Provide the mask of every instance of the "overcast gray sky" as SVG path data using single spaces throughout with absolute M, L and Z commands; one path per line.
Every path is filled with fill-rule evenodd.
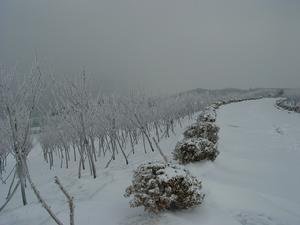
M 22 68 L 31 64 L 36 51 L 41 60 L 45 62 L 58 73 L 72 74 L 80 72 L 84 67 L 101 81 L 102 89 L 115 90 L 138 87 L 143 89 L 170 93 L 195 88 L 213 88 L 236 87 L 242 88 L 263 87 L 300 87 L 300 1 L 296 0 L 108 0 L 0 0 L 0 64 L 17 65 Z

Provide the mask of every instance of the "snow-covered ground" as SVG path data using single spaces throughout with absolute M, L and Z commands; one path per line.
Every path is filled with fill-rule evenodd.
M 77 225 L 118 225 L 153 224 L 192 225 L 196 224 L 215 225 L 300 225 L 300 217 L 300 114 L 287 112 L 274 107 L 275 99 L 263 99 L 250 101 L 225 105 L 218 110 L 217 123 L 220 127 L 219 156 L 214 162 L 204 162 L 191 164 L 187 166 L 193 174 L 201 179 L 206 197 L 203 205 L 192 209 L 174 212 L 166 212 L 158 215 L 154 215 L 144 212 L 142 208 L 129 208 L 128 203 L 129 199 L 123 197 L 125 188 L 130 184 L 133 170 L 142 162 L 161 158 L 157 152 L 144 154 L 141 145 L 137 146 L 135 155 L 130 156 L 130 163 L 127 167 L 120 156 L 113 162 L 109 168 L 103 169 L 109 158 L 104 158 L 102 162 L 97 162 L 98 168 L 98 177 L 94 180 L 87 173 L 78 181 L 77 176 L 77 163 L 72 165 L 69 169 L 60 169 L 58 161 L 54 170 L 50 171 L 47 164 L 42 161 L 41 150 L 38 143 L 30 154 L 30 169 L 32 177 L 45 197 L 59 217 L 68 224 L 68 207 L 63 195 L 53 181 L 53 176 L 58 175 L 61 181 L 75 198 L 75 219 Z M 28 189 L 28 197 L 30 204 L 24 208 L 21 204 L 19 192 L 0 215 L 0 225 L 43 225 L 54 224 Z M 178 127 L 175 134 L 169 138 L 160 142 L 160 146 L 169 157 L 186 126 L 194 122 L 186 119 L 182 128 Z M 0 204 L 3 202 L 8 186 L 0 184 Z

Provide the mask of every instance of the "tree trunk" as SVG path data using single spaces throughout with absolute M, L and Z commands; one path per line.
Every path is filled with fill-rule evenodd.
M 18 176 L 20 183 L 21 189 L 21 193 L 23 205 L 27 205 L 27 201 L 25 187 L 26 189 L 25 185 L 25 181 L 26 177 L 25 179 L 24 169 L 22 161 L 22 159 L 19 159 L 19 162 L 17 164 L 17 170 Z

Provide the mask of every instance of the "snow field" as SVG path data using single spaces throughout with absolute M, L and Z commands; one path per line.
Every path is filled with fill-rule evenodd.
M 219 224 L 226 225 L 300 225 L 300 162 L 300 114 L 292 113 L 274 108 L 275 99 L 262 99 L 225 105 L 217 109 L 217 119 L 216 124 L 220 127 L 218 147 L 220 154 L 214 162 L 206 161 L 186 165 L 192 174 L 202 181 L 203 191 L 206 195 L 204 203 L 195 208 L 181 211 L 167 212 L 155 215 L 144 212 L 142 208 L 129 208 L 128 199 L 123 197 L 126 187 L 131 183 L 132 175 L 132 170 L 145 161 L 161 160 L 159 153 L 150 151 L 145 155 L 141 142 L 136 148 L 136 154 L 129 157 L 129 165 L 126 166 L 120 154 L 107 170 L 103 168 L 111 156 L 108 155 L 96 162 L 98 174 L 97 179 L 92 179 L 86 170 L 81 180 L 77 179 L 77 162 L 71 164 L 69 169 L 59 168 L 59 162 L 55 163 L 55 169 L 49 170 L 49 165 L 42 161 L 42 152 L 40 147 L 37 143 L 29 157 L 31 174 L 33 179 L 60 219 L 68 224 L 68 208 L 64 197 L 54 182 L 54 175 L 58 176 L 65 187 L 75 197 L 75 218 L 76 224 L 93 225 L 103 224 L 108 225 L 151 224 L 162 225 L 170 224 L 175 225 L 194 225 L 198 224 L 213 225 Z M 38 203 L 28 187 L 28 199 L 30 203 L 25 208 L 21 205 L 19 193 L 15 196 L 8 206 L 0 215 L 0 225 L 47 225 L 54 224 Z M 176 127 L 176 134 L 167 139 L 162 140 L 159 144 L 166 155 L 170 158 L 177 142 L 183 138 L 182 134 L 186 127 L 194 121 L 185 119 L 182 128 Z M 1 202 L 7 191 L 7 185 L 0 185 Z

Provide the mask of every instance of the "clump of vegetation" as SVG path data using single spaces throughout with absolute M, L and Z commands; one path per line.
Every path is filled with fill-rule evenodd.
M 296 96 L 289 96 L 288 98 L 284 99 L 283 99 L 276 101 L 276 105 L 279 107 L 289 111 L 292 111 L 300 113 L 300 96 L 294 95 Z
M 126 190 L 125 196 L 128 197 L 133 195 L 133 199 L 130 203 L 130 207 L 136 207 L 143 206 L 146 211 L 157 213 L 164 210 L 186 209 L 201 204 L 204 198 L 204 194 L 201 193 L 201 182 L 190 174 L 189 171 L 178 165 L 160 162 L 150 162 L 141 165 L 135 170 L 132 183 Z
M 217 105 L 212 105 L 214 106 L 207 107 L 206 110 L 202 111 L 199 115 L 197 119 L 197 122 L 215 122 L 216 120 L 216 113 L 215 106 L 217 109 Z
M 215 144 L 208 140 L 203 138 L 188 138 L 183 140 L 177 144 L 173 153 L 174 157 L 174 159 L 179 161 L 179 163 L 184 164 L 191 162 L 199 161 L 204 160 L 209 160 L 214 161 L 217 156 L 220 153 L 217 149 Z
M 188 127 L 188 128 L 183 134 L 185 138 L 203 138 L 207 139 L 215 144 L 217 143 L 218 139 L 218 135 L 219 127 L 213 123 L 209 122 L 201 122 L 199 123 L 195 123 Z

